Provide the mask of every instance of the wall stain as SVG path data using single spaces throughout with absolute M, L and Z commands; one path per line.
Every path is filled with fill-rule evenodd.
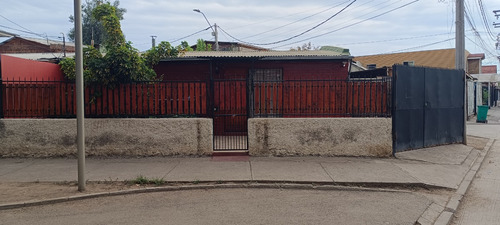
M 359 129 L 356 129 L 350 128 L 346 130 L 345 130 L 343 134 L 342 135 L 343 139 L 344 139 L 350 142 L 355 142 L 357 141 L 357 137 L 356 137 L 358 133 L 360 133 Z
M 296 132 L 296 136 L 298 137 L 298 140 L 301 145 L 307 145 L 309 146 L 316 143 L 320 143 L 330 141 L 335 144 L 339 144 L 333 133 L 332 129 L 328 127 L 329 128 L 321 128 L 317 129 L 303 130 Z
M 75 145 L 76 143 L 76 136 L 68 135 L 64 135 L 60 140 L 60 144 L 67 147 L 70 146 Z

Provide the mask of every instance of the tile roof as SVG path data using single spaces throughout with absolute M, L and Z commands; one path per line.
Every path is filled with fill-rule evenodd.
M 497 73 L 497 66 L 495 65 L 483 65 L 481 71 L 481 73 L 485 74 L 492 73 Z
M 247 58 L 276 57 L 289 57 L 287 58 L 294 57 L 302 58 L 307 57 L 323 57 L 344 59 L 353 58 L 349 56 L 341 55 L 337 52 L 331 51 L 189 51 L 191 52 L 186 52 L 179 57 L 188 58 Z
M 414 66 L 421 66 L 441 68 L 455 69 L 455 49 L 441 49 L 439 50 L 432 50 L 412 52 L 408 52 L 388 54 L 384 54 L 364 56 L 355 57 L 352 61 L 359 61 L 365 68 L 369 64 L 376 64 L 377 69 L 384 66 L 389 67 L 395 64 L 402 64 L 406 61 L 414 61 Z M 466 56 L 470 55 L 466 50 Z

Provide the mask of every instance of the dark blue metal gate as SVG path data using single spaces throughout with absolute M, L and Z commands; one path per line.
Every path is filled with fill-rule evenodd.
M 412 67 L 400 65 L 394 65 L 393 71 L 393 153 L 409 150 L 445 144 L 458 143 L 463 142 L 464 126 L 464 90 L 465 86 L 464 79 L 465 74 L 464 71 L 444 69 L 417 67 Z

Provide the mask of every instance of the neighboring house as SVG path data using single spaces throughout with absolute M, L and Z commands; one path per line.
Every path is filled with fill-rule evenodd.
M 75 52 L 75 47 L 74 43 L 50 40 L 46 39 L 30 38 L 14 36 L 0 43 L 0 54 L 13 53 L 61 53 L 65 50 L 67 52 Z
M 269 49 L 241 43 L 237 42 L 224 42 L 218 41 L 219 47 L 219 51 L 269 51 Z M 205 41 L 205 44 L 210 45 L 212 46 L 212 50 L 215 51 L 215 42 L 213 41 Z M 197 46 L 198 45 L 193 45 L 190 47 L 194 49 L 192 50 L 196 50 Z
M 191 51 L 178 58 L 172 58 L 161 60 L 155 69 L 158 75 L 162 76 L 164 80 L 184 82 L 189 81 L 205 81 L 213 91 L 212 102 L 214 112 L 214 134 L 220 135 L 230 132 L 246 132 L 247 117 L 279 117 L 286 109 L 290 116 L 304 116 L 306 111 L 311 115 L 323 115 L 318 111 L 311 111 L 318 108 L 314 103 L 318 99 L 312 99 L 313 84 L 315 89 L 314 93 L 321 93 L 319 80 L 323 80 L 344 82 L 348 78 L 351 56 L 340 55 L 332 51 L 238 51 Z M 297 93 L 294 106 L 287 105 L 282 100 L 284 96 L 292 96 Z M 306 87 L 309 97 L 300 97 L 302 89 L 306 95 Z M 249 111 L 248 105 L 255 105 L 255 110 Z M 284 88 L 285 85 L 291 86 L 295 85 L 296 89 Z M 256 85 L 251 90 L 247 87 L 252 85 Z M 346 104 L 335 107 L 339 109 Z M 339 95 L 339 98 L 346 98 Z M 334 109 L 333 105 L 329 108 Z M 323 89 L 327 87 L 323 85 Z
M 478 101 L 478 105 L 498 106 L 497 100 L 499 100 L 500 92 L 499 81 L 500 83 L 500 74 L 497 73 L 497 65 L 488 65 L 486 66 L 482 66 L 481 73 L 471 75 L 478 80 L 475 82 L 478 83 L 479 90 L 481 90 L 481 94 L 480 94 L 483 99 Z
M 497 65 L 483 65 L 481 69 L 481 73 L 486 74 L 497 73 Z
M 476 54 L 468 54 L 467 59 L 467 70 L 468 74 L 477 74 L 481 73 L 482 69 L 482 60 L 486 59 L 485 58 L 485 54 L 483 53 L 478 53 Z
M 451 69 L 455 69 L 455 49 L 441 49 L 437 50 L 432 50 L 386 54 L 362 56 L 354 57 L 353 61 L 360 63 L 364 67 L 368 69 L 387 67 L 391 67 L 395 64 L 401 64 L 411 66 L 418 66 Z M 479 70 L 481 67 L 481 62 L 484 58 L 484 54 L 471 54 L 466 51 L 467 62 L 466 65 L 466 72 L 473 72 Z
M 75 48 L 74 43 L 43 39 L 22 37 L 8 32 L 0 31 L 0 37 L 3 37 L 0 41 L 0 63 L 1 67 L 0 74 L 0 79 L 5 80 L 59 80 L 63 80 L 64 76 L 60 70 L 60 66 L 56 64 L 65 54 L 68 58 L 74 56 Z

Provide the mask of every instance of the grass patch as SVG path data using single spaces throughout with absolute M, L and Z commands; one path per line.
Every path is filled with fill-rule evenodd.
M 130 183 L 135 184 L 144 185 L 148 185 L 152 184 L 153 185 L 157 185 L 157 186 L 165 184 L 167 182 L 162 178 L 148 178 L 142 175 L 139 175 L 134 179 L 130 181 Z

